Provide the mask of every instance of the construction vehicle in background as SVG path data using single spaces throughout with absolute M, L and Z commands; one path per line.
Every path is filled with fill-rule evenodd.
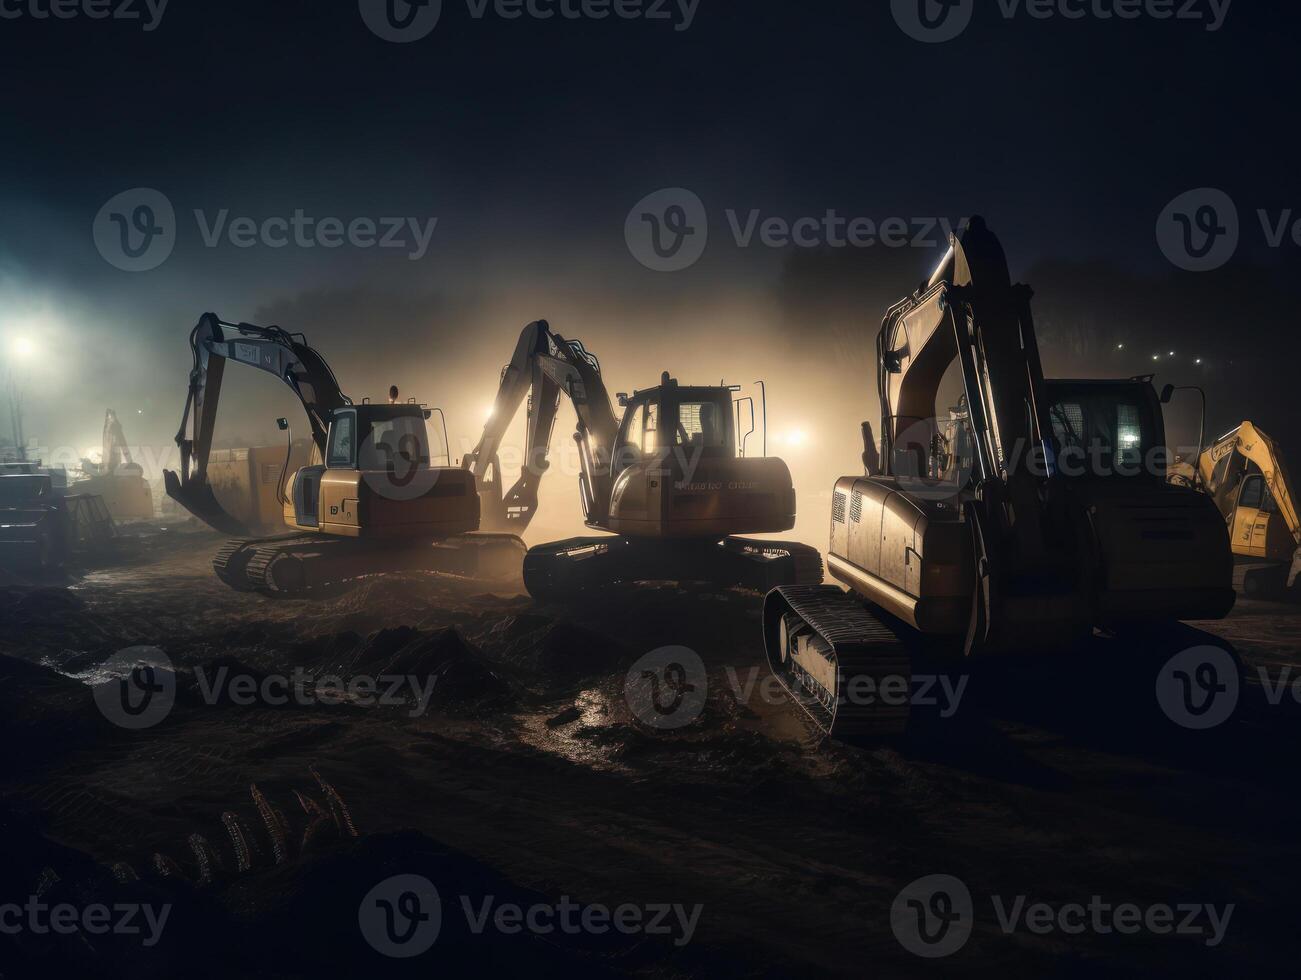
M 90 478 L 76 484 L 77 491 L 101 496 L 110 513 L 116 521 L 151 520 L 155 515 L 152 491 L 144 476 L 143 468 L 133 461 L 121 424 L 114 409 L 107 409 L 105 419 L 100 463 L 96 464 L 88 460 L 82 460 L 82 469 Z
M 480 506 L 473 475 L 461 467 L 432 465 L 426 423 L 433 411 L 413 402 L 398 404 L 356 404 L 342 393 L 332 369 L 302 334 L 292 334 L 280 328 L 228 323 L 207 312 L 190 334 L 193 364 L 178 440 L 181 470 L 164 474 L 168 495 L 201 520 L 220 531 L 237 536 L 214 557 L 214 571 L 231 588 L 283 596 L 298 596 L 364 576 L 403 571 L 444 571 L 495 578 L 518 570 L 525 546 L 512 534 L 479 534 Z M 289 474 L 291 434 L 277 485 L 287 534 L 271 537 L 255 536 L 251 527 L 221 507 L 209 478 L 213 434 L 226 364 L 243 364 L 275 375 L 297 395 L 307 415 L 313 445 L 310 463 Z
M 117 539 L 117 530 L 103 498 L 94 494 L 68 493 L 64 472 L 43 467 L 40 461 L 0 462 L 0 568 L 23 573 L 41 574 L 57 571 L 75 557 L 93 556 L 110 550 Z
M 833 495 L 829 570 L 844 586 L 780 587 L 767 595 L 763 616 L 766 652 L 774 674 L 823 731 L 833 735 L 883 736 L 901 733 L 907 725 L 910 699 L 850 697 L 855 687 L 879 691 L 908 686 L 913 645 L 969 655 L 1062 650 L 1093 642 L 1134 640 L 1146 652 L 1223 642 L 1178 621 L 1222 618 L 1233 607 L 1232 562 L 1224 524 L 1207 496 L 1165 481 L 1163 413 L 1151 383 L 1064 382 L 1050 392 L 1043 375 L 1031 316 L 1029 287 L 1012 284 L 1002 246 L 980 218 L 973 218 L 948 251 L 929 282 L 887 312 L 877 341 L 882 440 L 878 449 L 864 425 L 865 476 L 841 477 Z M 964 396 L 956 419 L 937 421 L 936 405 L 946 373 L 956 363 Z
M 823 581 L 819 552 L 800 543 L 741 538 L 736 535 L 782 532 L 795 526 L 795 494 L 789 470 L 780 458 L 746 456 L 748 436 L 754 432 L 753 399 L 735 399 L 736 386 L 683 386 L 664 372 L 658 386 L 618 395 L 623 420 L 617 419 L 596 358 L 579 340 L 568 340 L 553 332 L 546 321 L 535 321 L 523 330 L 510 363 L 504 367 L 494 406 L 477 447 L 462 461 L 479 486 L 486 527 L 522 534 L 537 511 L 539 483 L 549 467 L 550 444 L 561 395 L 572 401 L 577 417 L 576 441 L 580 466 L 579 487 L 586 526 L 604 533 L 532 547 L 524 560 L 524 584 L 533 597 L 562 600 L 614 582 L 686 580 L 767 590 L 775 585 Z M 527 395 L 526 452 L 520 478 L 504 491 L 498 454 L 505 432 Z M 739 432 L 737 405 L 749 402 L 749 431 Z
M 1172 468 L 1171 481 L 1209 494 L 1227 525 L 1243 593 L 1255 597 L 1272 597 L 1287 592 L 1297 594 L 1298 577 L 1301 573 L 1301 529 L 1295 493 L 1284 461 L 1274 441 L 1251 421 L 1244 421 L 1200 454 L 1195 463 L 1181 461 Z
M 208 468 L 208 478 L 217 499 L 225 511 L 257 533 L 271 534 L 284 526 L 284 485 L 285 477 L 312 463 L 314 447 L 310 440 L 296 437 L 288 448 L 274 445 L 211 450 Z

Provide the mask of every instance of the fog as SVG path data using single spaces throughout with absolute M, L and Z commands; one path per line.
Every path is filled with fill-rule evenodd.
M 939 258 L 939 249 L 787 249 L 742 256 L 725 251 L 680 274 L 653 273 L 638 266 L 623 247 L 603 238 L 566 248 L 514 245 L 510 256 L 446 248 L 425 265 L 341 261 L 333 255 L 318 268 L 296 256 L 286 270 L 262 257 L 225 257 L 211 269 L 183 256 L 153 276 L 44 280 L 10 254 L 0 268 L 0 300 L 6 356 L 0 382 L 22 393 L 26 439 L 48 462 L 71 466 L 99 444 L 105 408 L 118 411 L 134 456 L 154 481 L 177 462 L 174 441 L 192 364 L 187 335 L 202 312 L 303 332 L 328 360 L 349 397 L 382 399 L 392 383 L 407 397 L 444 409 L 454 463 L 478 442 L 503 367 L 525 323 L 544 317 L 561 336 L 580 339 L 599 357 L 610 394 L 653 386 L 665 369 L 685 384 L 739 383 L 758 399 L 757 380 L 767 382 L 767 453 L 787 459 L 800 497 L 797 538 L 824 545 L 831 488 L 837 475 L 859 471 L 859 422 L 878 424 L 874 344 L 886 306 L 918 286 Z M 1042 244 L 1007 241 L 1013 276 L 1036 287 L 1034 308 L 1048 376 L 1117 377 L 1156 372 L 1156 382 L 1203 385 L 1210 399 L 1208 437 L 1250 417 L 1287 446 L 1300 435 L 1289 395 L 1296 343 L 1284 352 L 1241 347 L 1235 327 L 1267 316 L 1277 272 L 1238 265 L 1213 275 L 1135 276 L 1105 264 L 1043 257 Z M 217 446 L 282 445 L 275 418 L 288 417 L 297 435 L 307 434 L 303 413 L 290 391 L 267 374 L 233 367 L 226 372 Z M 528 535 L 531 543 L 581 532 L 572 408 L 563 404 L 553 439 L 554 468 L 543 482 L 538 516 Z M 1201 404 L 1183 393 L 1168 410 L 1169 442 L 1185 449 L 1195 445 Z M 523 451 L 523 410 L 504 444 L 503 462 L 510 480 Z M 16 358 L 12 340 L 25 339 L 30 355 Z M 762 428 L 749 445 L 762 446 Z

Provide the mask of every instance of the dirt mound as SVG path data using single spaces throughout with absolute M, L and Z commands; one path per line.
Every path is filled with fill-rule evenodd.
M 521 613 L 497 621 L 475 639 L 490 657 L 508 665 L 545 678 L 568 681 L 611 672 L 627 659 L 628 651 L 610 639 L 587 629 L 541 615 Z

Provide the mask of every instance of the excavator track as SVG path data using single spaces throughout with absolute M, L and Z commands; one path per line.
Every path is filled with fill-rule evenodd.
M 773 674 L 824 735 L 838 738 L 879 739 L 903 734 L 909 721 L 911 694 L 911 663 L 908 649 L 898 635 L 853 596 L 835 586 L 781 586 L 766 596 L 763 616 L 766 654 Z
M 214 568 L 221 580 L 236 590 L 283 598 L 318 595 L 362 577 L 408 571 L 435 572 L 494 581 L 514 579 L 527 548 L 516 535 L 472 533 L 439 541 L 423 541 L 417 544 L 339 538 L 310 533 L 227 543 L 213 560 Z
M 658 541 L 606 535 L 568 539 L 531 548 L 524 560 L 523 575 L 528 594 L 542 601 L 565 601 L 614 584 L 638 581 L 687 581 L 706 582 L 720 588 L 742 587 L 764 592 L 781 585 L 819 585 L 823 579 L 823 561 L 817 549 L 798 543 L 729 537 L 718 541 Z
M 248 565 L 260 548 L 289 541 L 308 538 L 308 535 L 295 534 L 266 538 L 236 539 L 228 541 L 212 559 L 212 567 L 218 578 L 232 589 L 245 592 L 254 591 L 256 587 L 248 580 L 247 573 Z

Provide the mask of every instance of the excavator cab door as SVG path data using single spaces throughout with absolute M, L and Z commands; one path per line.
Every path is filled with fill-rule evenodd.
M 321 481 L 327 469 L 355 470 L 357 466 L 358 443 L 358 416 L 355 409 L 343 409 L 335 412 L 329 426 L 325 464 L 305 467 L 298 471 L 294 479 L 293 489 L 294 521 L 300 527 L 316 528 L 320 527 L 320 505 Z
M 1262 474 L 1254 473 L 1246 476 L 1240 485 L 1237 506 L 1234 511 L 1231 538 L 1234 553 L 1255 557 L 1265 557 L 1270 515 L 1267 498 L 1269 494 Z

